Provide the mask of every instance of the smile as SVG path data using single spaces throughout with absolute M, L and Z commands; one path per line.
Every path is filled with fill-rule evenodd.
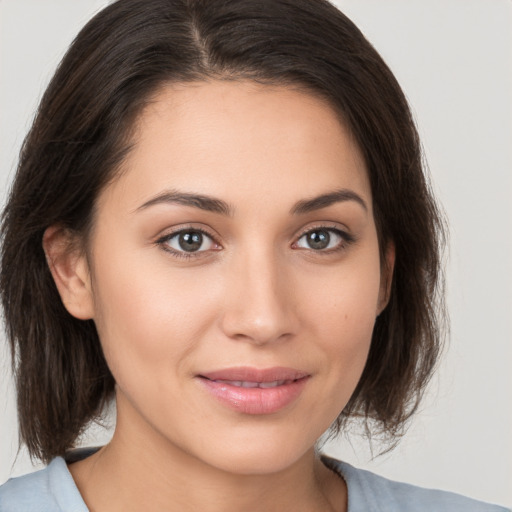
M 287 384 L 291 384 L 294 380 L 283 380 L 267 382 L 240 381 L 219 380 L 215 380 L 214 382 L 221 383 L 237 387 L 250 388 L 271 388 Z
M 278 367 L 261 370 L 243 367 L 245 368 L 232 368 L 203 374 L 198 376 L 204 388 L 216 401 L 229 408 L 243 414 L 259 415 L 275 413 L 289 406 L 298 399 L 309 379 L 309 374 L 294 369 Z

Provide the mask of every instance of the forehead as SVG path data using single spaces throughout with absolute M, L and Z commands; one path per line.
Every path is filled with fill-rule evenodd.
M 166 188 L 186 190 L 223 197 L 229 202 L 242 202 L 247 206 L 259 198 L 259 208 L 264 197 L 274 202 L 278 197 L 284 203 L 347 186 L 366 196 L 370 205 L 370 189 L 365 165 L 357 144 L 335 110 L 325 101 L 309 93 L 285 86 L 272 86 L 243 81 L 211 81 L 205 82 L 166 85 L 155 94 L 137 120 L 132 149 L 123 164 L 122 182 L 124 187 L 136 191 L 134 200 L 139 201 Z

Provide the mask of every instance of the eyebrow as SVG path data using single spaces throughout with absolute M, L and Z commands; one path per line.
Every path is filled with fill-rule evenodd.
M 202 194 L 188 193 L 175 190 L 170 190 L 164 192 L 149 200 L 137 208 L 135 211 L 143 210 L 155 205 L 162 204 L 178 204 L 198 208 L 207 211 L 227 216 L 232 216 L 234 211 L 233 207 L 223 200 Z M 368 206 L 361 196 L 349 189 L 341 189 L 327 193 L 308 199 L 300 200 L 291 208 L 290 213 L 293 215 L 300 215 L 328 207 L 334 204 L 342 202 L 353 201 L 357 203 L 366 211 L 368 211 Z
M 360 205 L 367 213 L 368 207 L 363 198 L 353 191 L 348 189 L 340 189 L 335 191 L 323 194 L 312 198 L 299 201 L 292 207 L 290 213 L 295 215 L 300 214 L 304 214 L 324 208 L 340 202 L 354 201 Z
M 158 204 L 178 204 L 198 208 L 207 211 L 217 213 L 228 216 L 232 216 L 233 209 L 229 204 L 222 200 L 205 195 L 183 192 L 175 190 L 169 190 L 149 200 L 136 209 L 136 211 L 142 210 Z

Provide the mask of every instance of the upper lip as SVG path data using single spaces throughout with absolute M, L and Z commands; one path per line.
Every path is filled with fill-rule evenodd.
M 233 367 L 204 373 L 202 373 L 198 376 L 211 380 L 234 381 L 263 382 L 269 382 L 295 380 L 310 376 L 307 372 L 291 368 L 283 367 L 274 367 L 261 369 L 249 367 Z

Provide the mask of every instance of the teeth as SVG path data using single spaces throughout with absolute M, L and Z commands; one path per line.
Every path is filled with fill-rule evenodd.
M 214 381 L 216 382 L 226 384 L 237 387 L 252 388 L 271 388 L 279 386 L 293 382 L 292 380 L 283 380 L 267 382 L 262 382 L 240 381 L 218 380 Z
M 283 385 L 286 381 L 282 380 L 280 381 L 268 382 L 264 382 L 260 383 L 259 387 L 264 388 L 268 388 L 275 387 Z
M 258 383 L 257 382 L 241 381 L 240 386 L 246 388 L 254 388 L 258 387 Z

